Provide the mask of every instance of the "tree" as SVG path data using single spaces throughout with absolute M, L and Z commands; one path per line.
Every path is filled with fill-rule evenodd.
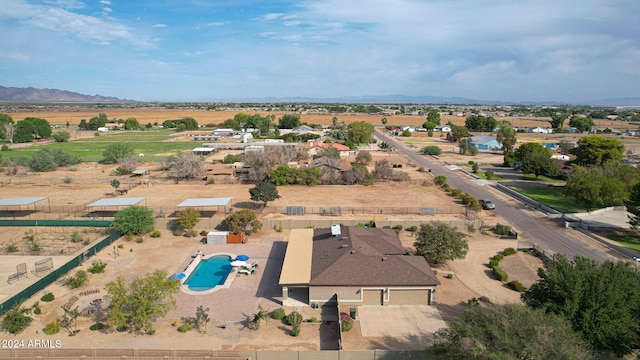
M 256 184 L 253 188 L 249 189 L 250 197 L 251 201 L 263 201 L 265 208 L 268 202 L 276 200 L 280 198 L 276 186 L 272 183 L 268 181 L 263 181 Z
M 80 162 L 79 158 L 68 153 L 61 149 L 49 148 L 42 148 L 33 154 L 31 159 L 29 161 L 29 167 L 32 171 L 41 172 L 46 172 L 55 170 L 60 166 L 67 166 L 74 165 Z
M 554 259 L 545 261 L 545 268 L 537 270 L 540 280 L 521 296 L 527 306 L 560 315 L 569 320 L 573 327 L 595 351 L 612 351 L 619 356 L 630 354 L 637 345 L 640 334 L 640 329 L 637 325 L 640 321 L 640 273 L 630 263 L 621 261 L 615 263 L 608 260 L 601 264 L 595 260 L 578 256 L 571 261 L 561 254 L 556 254 Z
M 116 195 L 117 193 L 117 191 L 121 183 L 118 179 L 113 179 L 110 183 L 110 185 L 114 188 L 115 192 Z
M 69 334 L 71 336 L 75 335 L 77 331 L 76 328 L 76 321 L 80 314 L 78 310 L 79 307 L 77 306 L 73 309 L 68 309 L 62 306 L 64 313 L 61 319 L 60 324 Z
M 124 121 L 124 129 L 127 130 L 137 129 L 141 128 L 141 126 L 137 119 L 132 117 L 128 118 Z
M 279 120 L 279 128 L 282 129 L 292 129 L 297 127 L 301 125 L 300 119 L 300 115 L 298 114 L 284 114 Z
M 109 309 L 109 325 L 117 328 L 132 327 L 138 331 L 144 329 L 147 334 L 153 334 L 152 324 L 157 318 L 165 316 L 169 311 L 176 308 L 176 302 L 174 296 L 179 290 L 179 280 L 170 279 L 164 268 L 145 274 L 142 278 L 134 279 L 127 288 L 122 277 L 118 276 L 116 280 L 108 283 L 105 286 L 111 305 Z
M 497 120 L 491 116 L 487 116 L 476 114 L 478 115 L 471 115 L 467 117 L 465 123 L 465 127 L 472 131 L 476 131 L 491 132 L 496 128 L 497 124 Z
M 571 127 L 575 127 L 577 131 L 582 132 L 590 132 L 592 128 L 595 124 L 593 120 L 589 118 L 585 117 L 577 116 L 572 116 L 570 120 L 569 125 Z
M 468 151 L 470 147 L 469 142 L 467 138 L 463 138 L 458 141 L 459 153 L 462 154 L 466 154 Z
M 631 214 L 628 215 L 629 223 L 634 229 L 638 229 L 640 226 L 640 181 L 632 187 L 629 197 L 625 202 L 626 210 Z
M 536 179 L 541 175 L 556 175 L 560 172 L 557 163 L 551 158 L 551 151 L 539 143 L 527 143 L 520 146 L 515 152 L 515 158 L 520 164 L 521 171 L 526 174 L 535 174 Z
M 118 163 L 120 159 L 128 156 L 132 156 L 134 152 L 132 147 L 128 144 L 123 142 L 117 142 L 108 145 L 103 152 L 103 158 L 101 162 L 105 164 L 113 164 Z
M 516 130 L 510 126 L 512 125 L 507 121 L 502 121 L 499 126 L 496 136 L 497 141 L 501 143 L 503 147 L 504 154 L 514 151 L 514 146 L 517 140 L 516 137 Z
M 389 122 L 388 121 L 386 117 L 383 117 L 381 120 L 382 124 L 385 125 Z
M 369 164 L 372 160 L 372 156 L 370 152 L 365 150 L 362 150 L 361 152 L 360 150 L 356 156 L 356 163 L 361 164 Z
M 565 193 L 572 196 L 580 203 L 584 205 L 587 211 L 591 211 L 592 208 L 601 201 L 601 196 L 600 192 L 601 188 L 601 176 L 596 172 L 581 166 L 574 166 L 573 172 L 567 182 L 565 188 Z
M 152 231 L 155 224 L 155 220 L 153 216 L 153 211 L 145 207 L 137 206 L 131 206 L 115 212 L 114 219 L 111 225 L 113 227 L 123 234 L 133 234 L 146 233 Z
M 36 139 L 45 139 L 50 137 L 52 133 L 51 126 L 45 119 L 28 117 L 23 120 L 16 122 L 16 128 L 15 133 L 13 137 L 14 141 L 19 143 L 30 142 Z
M 468 137 L 469 137 L 470 133 L 468 128 L 463 126 L 453 125 L 451 125 L 451 140 L 455 142 L 463 138 Z
M 608 138 L 600 136 L 586 136 L 577 141 L 578 147 L 572 149 L 571 153 L 577 157 L 573 162 L 573 163 L 584 166 L 595 165 L 602 165 L 610 161 L 616 163 L 621 163 L 624 158 L 624 152 L 625 148 L 622 142 L 614 138 Z
M 197 130 L 199 126 L 197 122 L 194 118 L 190 117 L 185 117 L 180 119 L 174 120 L 167 120 L 162 123 L 165 128 L 174 128 L 179 131 L 190 130 Z
M 167 165 L 169 176 L 174 178 L 177 183 L 181 179 L 192 179 L 197 177 L 204 172 L 204 159 L 203 157 L 192 152 L 185 152 L 170 156 L 167 160 Z
M 349 133 L 348 138 L 353 144 L 368 144 L 372 141 L 372 136 L 375 130 L 373 126 L 370 123 L 362 121 L 350 123 L 348 129 Z
M 376 180 L 380 180 L 384 181 L 392 178 L 393 174 L 393 169 L 388 160 L 387 159 L 383 159 L 375 162 L 375 166 L 373 171 L 373 175 Z
M 423 256 L 429 261 L 435 263 L 439 263 L 447 260 L 464 259 L 469 249 L 468 244 L 464 234 L 451 227 L 447 224 L 438 222 L 431 222 L 428 224 L 421 224 L 420 229 L 416 235 L 416 240 L 414 243 L 417 255 Z
M 201 332 L 206 332 L 207 323 L 211 320 L 208 314 L 209 308 L 203 309 L 203 308 L 202 304 L 196 308 L 196 314 L 194 324 L 197 330 Z
M 595 359 L 579 335 L 573 331 L 570 323 L 562 317 L 554 314 L 547 314 L 543 309 L 533 309 L 515 304 L 504 305 L 473 305 L 466 309 L 459 321 L 450 323 L 448 328 L 442 328 L 434 334 L 434 344 L 428 348 L 429 352 L 437 354 L 447 359 L 554 359 L 558 360 L 571 359 L 579 360 L 586 359 Z
M 309 186 L 316 185 L 320 184 L 321 177 L 322 175 L 320 167 L 305 167 L 297 169 L 296 178 L 296 182 L 301 185 L 305 185 Z
M 16 303 L 4 316 L 2 320 L 1 326 L 3 330 L 15 335 L 21 332 L 33 319 L 29 316 L 31 309 L 22 307 L 20 303 Z
M 15 125 L 14 121 L 11 116 L 0 112 L 0 136 L 8 140 L 12 143 L 15 132 Z
M 69 132 L 64 131 L 60 131 L 53 134 L 52 136 L 56 142 L 68 142 L 70 136 Z
M 225 220 L 229 229 L 233 232 L 237 234 L 244 232 L 250 227 L 252 230 L 257 231 L 262 228 L 262 223 L 257 220 L 257 215 L 253 210 L 247 209 L 242 209 L 227 216 Z
M 427 121 L 432 124 L 439 125 L 440 123 L 440 119 L 441 119 L 439 110 L 435 109 L 430 109 L 427 115 Z
M 277 167 L 277 169 L 273 170 L 269 173 L 269 178 L 278 186 L 293 184 L 296 182 L 296 171 L 288 166 L 284 165 Z
M 197 225 L 200 220 L 200 212 L 194 208 L 189 207 L 176 213 L 176 222 L 181 228 L 186 229 L 191 229 Z
M 560 129 L 562 128 L 567 117 L 568 116 L 564 113 L 553 113 L 555 114 L 551 114 L 551 119 L 549 122 L 553 129 Z

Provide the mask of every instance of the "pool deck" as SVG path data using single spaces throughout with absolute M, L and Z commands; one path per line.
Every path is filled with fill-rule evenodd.
M 243 244 L 219 244 L 199 245 L 192 250 L 192 255 L 185 259 L 181 267 L 176 268 L 174 272 L 182 272 L 199 249 L 203 254 L 204 258 L 221 254 L 236 257 L 232 254 L 247 254 L 250 258 L 250 262 L 257 261 L 258 265 L 253 274 L 247 275 L 241 274 L 234 268 L 227 278 L 228 287 L 216 287 L 217 290 L 202 292 L 181 291 L 176 295 L 177 309 L 170 312 L 165 319 L 169 321 L 194 316 L 197 307 L 202 306 L 209 309 L 209 314 L 212 320 L 211 325 L 218 326 L 222 324 L 229 326 L 241 326 L 251 314 L 255 313 L 258 305 L 268 310 L 272 310 L 281 306 L 281 288 L 278 284 L 286 246 L 285 237 L 272 237 L 263 237 L 259 242 Z

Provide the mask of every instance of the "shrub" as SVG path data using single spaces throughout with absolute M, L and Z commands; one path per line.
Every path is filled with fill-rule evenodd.
M 11 243 L 6 246 L 6 252 L 9 253 L 18 252 L 19 250 L 16 244 Z
M 411 226 L 405 229 L 408 231 L 411 232 L 416 232 L 418 229 L 418 227 L 414 225 L 415 226 Z
M 189 324 L 185 323 L 176 329 L 180 332 L 185 333 L 190 330 L 190 328 Z
M 155 230 L 151 232 L 150 236 L 153 238 L 158 238 L 162 235 L 161 234 L 158 230 Z
M 100 260 L 96 261 L 94 261 L 91 266 L 87 271 L 90 273 L 94 274 L 99 273 L 103 273 L 107 264 L 103 262 Z
M 124 247 L 124 245 L 122 244 L 118 244 L 118 246 L 116 246 L 120 249 L 123 249 Z
M 87 278 L 87 274 L 84 270 L 80 270 L 76 272 L 75 276 L 71 275 L 66 277 L 63 282 L 63 284 L 71 289 L 75 289 L 80 287 L 85 284 L 88 280 Z
M 143 243 L 144 239 L 141 237 L 136 237 L 136 238 L 135 242 L 138 243 Z
M 508 285 L 509 287 L 516 291 L 521 292 L 521 293 L 526 291 L 527 289 L 517 280 L 513 280 L 508 283 Z
M 299 335 L 300 331 L 299 325 L 294 325 L 291 330 L 290 332 L 291 336 L 293 336 L 295 337 Z
M 40 300 L 44 302 L 50 302 L 54 300 L 55 298 L 54 294 L 50 292 L 41 297 Z
M 440 175 L 436 176 L 435 175 L 434 181 L 433 179 L 435 185 L 441 186 L 445 184 L 446 184 L 446 180 L 447 180 L 446 176 Z
M 427 146 L 422 149 L 423 154 L 431 155 L 436 156 L 441 154 L 442 153 L 442 149 L 438 146 L 432 145 L 431 146 Z
M 73 243 L 79 243 L 83 241 L 83 239 L 81 235 L 76 231 L 72 233 L 70 237 L 70 241 Z
M 485 176 L 487 180 L 492 180 L 495 174 L 496 173 L 490 170 L 486 170 L 488 171 L 485 171 Z
M 276 320 L 281 320 L 286 316 L 285 311 L 283 308 L 279 308 L 277 309 L 276 309 L 272 312 L 271 317 Z
M 443 185 L 442 183 L 442 187 L 445 191 L 449 191 L 451 187 L 450 186 L 448 183 L 444 183 Z
M 463 194 L 462 190 L 456 188 L 452 188 L 454 189 L 451 189 L 451 195 L 455 197 L 459 197 Z
M 515 249 L 511 248 L 506 248 L 505 250 L 504 248 L 503 255 L 506 256 L 513 255 L 517 253 L 517 251 Z
M 73 179 L 72 178 L 67 176 L 67 177 L 64 178 L 63 181 L 65 184 L 68 184 L 72 183 Z
M 289 325 L 293 325 L 295 326 L 301 323 L 299 322 L 302 322 L 303 317 L 303 315 L 296 311 L 294 311 L 287 315 L 287 322 Z
M 393 227 L 393 229 L 398 230 L 400 230 L 400 232 L 403 228 L 403 226 L 401 225 L 397 225 Z
M 473 160 L 469 160 L 468 163 L 468 165 L 473 165 L 475 162 Z
M 494 229 L 493 229 L 496 234 L 501 235 L 508 235 L 511 230 L 511 227 L 507 225 L 499 224 L 499 223 L 495 225 Z
M 208 234 L 209 233 L 205 230 L 201 230 L 203 231 L 200 231 L 199 235 L 202 236 L 207 236 Z
M 6 145 L 2 145 L 1 149 L 0 150 L 1 151 L 8 151 L 11 149 Z
M 41 314 L 41 308 L 37 306 L 36 306 L 33 311 L 35 315 L 37 315 Z
M 449 279 L 453 279 L 454 275 L 452 274 L 448 274 L 445 276 Z
M 47 335 L 53 335 L 59 333 L 61 328 L 59 322 L 55 321 L 47 324 L 43 330 Z
M 492 259 L 498 261 L 498 262 L 502 260 L 504 257 L 504 255 L 502 254 L 497 254 L 493 256 Z
M 353 325 L 353 318 L 349 315 L 345 313 L 341 313 L 340 315 L 341 327 L 343 332 L 349 331 L 352 329 Z
M 476 163 L 474 162 L 472 166 L 472 169 L 473 173 L 477 173 L 479 171 L 479 167 L 478 163 Z
M 496 266 L 497 267 L 493 267 L 493 273 L 496 278 L 500 281 L 505 282 L 508 280 L 508 274 L 502 269 Z
M 491 259 L 489 262 L 489 266 L 490 268 L 494 268 L 498 266 L 499 265 L 499 261 L 494 259 Z
M 90 326 L 89 329 L 93 331 L 100 330 L 104 328 L 104 324 L 99 322 Z

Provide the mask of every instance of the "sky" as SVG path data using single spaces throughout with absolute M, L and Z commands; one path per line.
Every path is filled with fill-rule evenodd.
M 141 101 L 219 101 L 243 99 L 296 97 L 327 98 L 394 95 L 459 97 L 506 102 L 533 101 L 584 102 L 594 100 L 640 96 L 640 0 L 267 0 L 0 0 L 0 86 L 54 88 L 92 95 L 97 94 Z

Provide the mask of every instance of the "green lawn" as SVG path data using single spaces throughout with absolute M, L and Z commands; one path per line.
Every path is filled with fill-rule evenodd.
M 130 144 L 134 150 L 134 154 L 144 154 L 144 161 L 163 161 L 169 156 L 183 150 L 187 150 L 201 145 L 201 143 L 192 141 L 182 142 L 171 142 L 172 136 L 176 131 L 168 130 L 147 130 L 145 131 L 125 132 L 112 134 L 105 136 L 100 136 L 61 143 L 54 143 L 47 145 L 31 147 L 27 148 L 15 149 L 1 153 L 2 156 L 11 158 L 20 157 L 30 158 L 33 153 L 44 147 L 61 149 L 79 157 L 82 161 L 89 162 L 96 162 L 102 160 L 102 154 L 106 147 L 115 142 L 122 142 Z
M 485 171 L 484 171 L 481 170 L 476 173 L 473 174 L 479 178 L 486 179 Z M 491 180 L 498 180 L 496 181 L 504 180 L 505 178 L 501 176 L 494 173 Z
M 542 182 L 562 183 L 566 181 L 566 180 L 552 178 L 542 175 L 541 175 L 536 179 L 535 175 L 533 174 L 523 174 L 522 176 L 524 180 Z
M 640 235 L 626 235 L 614 234 L 610 234 L 605 236 L 611 240 L 615 241 L 628 248 L 640 251 Z
M 564 187 L 552 186 L 539 188 L 514 188 L 512 189 L 532 199 L 545 205 L 566 213 L 585 212 L 586 210 L 582 205 L 578 203 L 571 197 L 564 195 Z

